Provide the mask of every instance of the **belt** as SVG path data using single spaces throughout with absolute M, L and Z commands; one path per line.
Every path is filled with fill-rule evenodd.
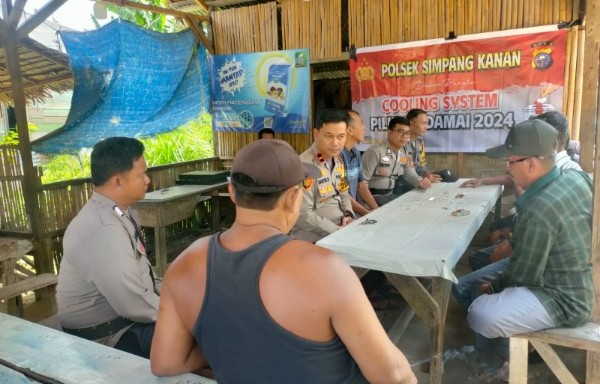
M 123 317 L 118 317 L 111 320 L 91 327 L 72 329 L 63 327 L 63 331 L 72 335 L 80 337 L 86 339 L 91 340 L 95 340 L 110 336 L 116 333 L 126 327 L 134 323 L 132 320 L 127 319 Z
M 392 189 L 381 189 L 369 188 L 370 192 L 374 195 L 385 195 L 390 193 L 394 190 Z

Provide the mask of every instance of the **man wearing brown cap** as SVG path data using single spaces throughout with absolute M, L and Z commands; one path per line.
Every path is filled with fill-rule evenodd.
M 592 182 L 585 173 L 574 170 L 559 170 L 555 164 L 555 146 L 558 132 L 552 126 L 540 120 L 528 120 L 514 126 L 510 131 L 504 144 L 487 150 L 486 154 L 493 158 L 506 158 L 506 167 L 515 184 L 526 191 L 514 202 L 518 213 L 511 242 L 513 253 L 506 270 L 490 284 L 482 284 L 480 289 L 483 294 L 473 301 L 469 309 L 468 318 L 469 325 L 478 335 L 478 348 L 486 345 L 486 339 L 505 338 L 515 334 L 556 327 L 578 327 L 588 320 L 592 311 L 593 297 L 590 257 L 592 210 Z M 506 360 L 508 352 L 506 339 L 499 339 L 491 344 L 497 353 Z
M 371 382 L 416 383 L 416 379 L 404 355 L 391 343 L 369 303 L 354 272 L 334 253 L 309 243 L 293 239 L 286 235 L 297 220 L 303 196 L 301 184 L 306 179 L 320 176 L 319 169 L 309 164 L 302 164 L 299 157 L 289 144 L 279 140 L 259 140 L 239 150 L 233 162 L 229 192 L 236 206 L 236 219 L 230 230 L 196 241 L 177 258 L 165 275 L 151 356 L 152 372 L 158 375 L 173 375 L 197 370 L 209 364 L 218 382 L 239 383 L 360 383 Z

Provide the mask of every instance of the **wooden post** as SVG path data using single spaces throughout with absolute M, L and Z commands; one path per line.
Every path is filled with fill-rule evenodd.
M 581 110 L 580 138 L 581 146 L 581 153 L 580 160 L 582 168 L 587 172 L 593 171 L 593 156 L 594 158 L 593 146 L 596 141 L 595 136 L 597 124 L 597 113 L 598 81 L 599 77 L 598 72 L 599 64 L 598 60 L 600 47 L 600 3 L 591 1 L 587 1 L 587 6 L 585 22 L 585 38 L 583 67 L 577 69 L 584 73 L 585 78 L 583 82 Z
M 8 27 L 6 31 L 5 51 L 6 53 L 7 67 L 11 80 L 15 114 L 19 139 L 19 149 L 23 165 L 24 179 L 23 191 L 25 203 L 26 211 L 29 217 L 33 239 L 39 244 L 42 233 L 40 212 L 37 200 L 39 181 L 37 174 L 33 165 L 30 140 L 28 130 L 28 124 L 26 112 L 26 100 L 23 88 L 23 84 L 19 59 L 18 46 L 18 42 L 15 29 Z M 37 273 L 50 272 L 51 260 L 45 256 L 41 261 L 39 257 L 34 259 Z

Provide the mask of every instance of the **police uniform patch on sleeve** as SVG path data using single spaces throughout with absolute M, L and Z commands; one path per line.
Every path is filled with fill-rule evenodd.
M 309 190 L 312 186 L 314 182 L 314 179 L 310 178 L 303 179 L 302 186 L 304 190 Z
M 409 161 L 410 160 L 406 157 L 404 156 L 400 158 L 400 164 L 404 165 L 408 163 Z

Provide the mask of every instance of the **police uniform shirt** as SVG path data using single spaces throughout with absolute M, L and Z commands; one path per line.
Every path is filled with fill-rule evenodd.
M 416 139 L 408 142 L 405 146 L 406 152 L 413 162 L 417 174 L 421 176 L 424 175 L 427 170 L 425 154 L 425 148 L 424 139 L 421 137 L 417 137 Z
M 349 187 L 345 175 L 345 171 L 343 163 L 339 155 L 332 159 L 326 160 L 322 154 L 318 154 L 315 143 L 309 149 L 300 155 L 301 162 L 313 164 L 321 170 L 321 177 L 314 179 L 306 179 L 303 184 L 303 199 L 299 217 L 292 232 L 300 230 L 311 232 L 315 234 L 317 239 L 332 233 L 338 229 L 344 216 L 348 214 L 353 215 L 350 197 L 348 191 Z
M 395 182 L 398 177 L 403 176 L 407 182 L 416 187 L 420 179 L 414 168 L 411 160 L 403 148 L 396 152 L 392 149 L 387 139 L 383 142 L 372 146 L 362 155 L 362 167 L 365 180 L 371 189 L 390 190 L 394 188 Z
M 101 194 L 94 192 L 91 198 L 68 226 L 63 240 L 64 254 L 61 262 L 57 288 L 58 315 L 62 326 L 68 328 L 85 328 L 100 324 L 121 316 L 137 322 L 148 323 L 156 321 L 159 300 L 158 289 L 147 258 L 143 241 L 130 218 L 138 222 L 137 216 L 133 210 L 122 212 L 114 201 Z M 105 344 L 112 345 L 117 342 L 119 338 L 112 338 Z

